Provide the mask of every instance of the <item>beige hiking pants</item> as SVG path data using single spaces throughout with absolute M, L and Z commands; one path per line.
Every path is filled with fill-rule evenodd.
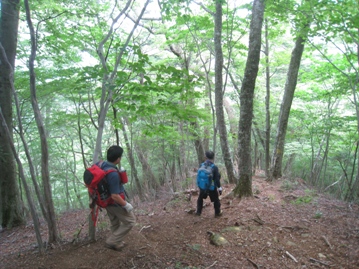
M 133 211 L 128 213 L 127 211 L 120 206 L 107 206 L 106 209 L 110 220 L 111 226 L 111 235 L 106 239 L 106 243 L 110 245 L 115 245 L 120 244 L 123 240 L 123 239 L 132 228 L 135 225 L 136 219 L 134 214 Z

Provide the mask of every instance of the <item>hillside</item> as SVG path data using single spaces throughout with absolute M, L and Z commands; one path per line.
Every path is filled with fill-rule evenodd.
M 107 219 L 102 211 L 99 226 L 98 239 L 94 244 L 86 241 L 87 226 L 86 221 L 88 210 L 67 212 L 60 217 L 58 222 L 64 242 L 50 246 L 46 254 L 41 257 L 36 251 L 36 241 L 32 226 L 3 230 L 0 234 L 0 268 L 40 268 L 53 269 L 76 268 L 80 269 L 101 268 L 267 268 L 359 268 L 359 206 L 332 199 L 307 188 L 300 179 L 296 182 L 282 181 L 269 183 L 257 176 L 253 181 L 254 197 L 240 200 L 231 197 L 230 191 L 233 186 L 226 185 L 222 200 L 223 217 L 215 219 L 212 205 L 205 207 L 201 218 L 191 213 L 195 207 L 197 196 L 188 194 L 172 195 L 163 193 L 161 199 L 155 202 L 136 204 L 137 225 L 126 238 L 126 247 L 121 253 L 103 248 L 108 226 Z M 211 245 L 209 231 L 221 235 L 228 240 L 227 244 L 220 246 Z

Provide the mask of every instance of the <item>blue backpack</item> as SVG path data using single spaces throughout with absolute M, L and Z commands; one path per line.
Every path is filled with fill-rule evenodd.
M 200 165 L 200 166 L 197 173 L 197 186 L 202 190 L 206 190 L 204 191 L 210 190 L 214 190 L 213 175 L 213 169 L 214 165 L 213 163 L 205 162 Z

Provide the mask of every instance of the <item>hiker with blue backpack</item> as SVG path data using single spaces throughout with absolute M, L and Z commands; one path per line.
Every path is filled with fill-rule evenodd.
M 219 197 L 222 193 L 222 189 L 220 181 L 221 176 L 219 172 L 218 168 L 214 163 L 214 157 L 215 155 L 213 151 L 206 151 L 205 154 L 206 159 L 200 166 L 198 170 L 197 177 L 197 185 L 200 190 L 197 202 L 197 208 L 196 215 L 200 216 L 202 212 L 203 204 L 203 199 L 205 199 L 209 196 L 211 201 L 214 205 L 215 217 L 219 217 L 222 215 L 221 206 L 220 202 Z

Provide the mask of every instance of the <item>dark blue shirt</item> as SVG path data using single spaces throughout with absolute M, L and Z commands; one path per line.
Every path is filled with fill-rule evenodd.
M 104 161 L 101 166 L 101 168 L 106 171 L 112 169 L 116 171 L 109 173 L 106 177 L 107 182 L 109 187 L 109 190 L 111 194 L 117 194 L 124 193 L 124 188 L 122 184 L 121 183 L 118 171 L 118 169 L 115 164 L 111 163 L 107 161 Z

